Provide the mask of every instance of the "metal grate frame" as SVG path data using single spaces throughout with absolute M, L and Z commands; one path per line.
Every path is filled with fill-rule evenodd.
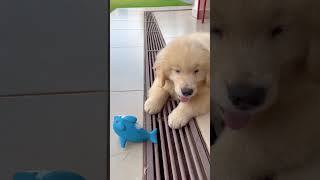
M 155 128 L 158 128 L 158 144 L 153 144 L 149 142 L 145 142 L 143 147 L 144 157 L 144 180 L 210 180 L 210 156 L 195 120 L 191 120 L 188 125 L 180 129 L 176 130 L 171 129 L 168 125 L 167 119 L 170 112 L 177 106 L 178 102 L 170 99 L 159 114 L 151 115 L 144 113 L 144 128 L 150 131 Z M 165 42 L 155 18 L 152 12 L 145 12 L 144 16 L 145 20 L 145 59 L 145 90 L 144 101 L 147 97 L 147 93 L 153 82 L 155 74 L 152 68 L 158 51 L 165 47 Z

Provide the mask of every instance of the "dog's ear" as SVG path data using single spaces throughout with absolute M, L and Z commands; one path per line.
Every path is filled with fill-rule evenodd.
M 203 49 L 204 50 L 208 52 L 210 52 L 210 33 L 206 33 L 200 32 L 202 33 L 194 33 L 190 35 L 195 41 L 199 43 L 199 44 Z
M 195 39 L 195 44 L 198 46 L 199 50 L 203 51 L 204 53 L 202 54 L 206 54 L 208 57 L 206 58 L 210 59 L 210 34 L 208 33 L 194 33 L 189 36 L 193 36 L 194 41 Z M 210 75 L 211 77 L 210 71 L 210 62 L 209 60 L 206 67 L 209 67 L 209 70 L 208 68 L 205 80 L 205 85 L 210 88 Z
M 166 79 L 167 81 L 167 77 L 165 73 L 165 60 L 165 51 L 163 48 L 157 55 L 156 60 L 154 64 L 153 68 L 155 72 L 155 82 L 153 83 L 158 83 L 158 86 L 163 87 L 165 84 Z

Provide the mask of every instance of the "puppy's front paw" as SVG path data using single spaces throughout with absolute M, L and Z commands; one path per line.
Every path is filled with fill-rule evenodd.
M 157 103 L 157 101 L 151 98 L 148 98 L 145 103 L 144 106 L 145 113 L 146 112 L 150 114 L 155 114 L 159 112 L 161 112 L 159 111 L 163 108 Z
M 173 110 L 171 114 L 170 112 L 168 119 L 168 123 L 169 127 L 174 128 L 172 129 L 177 129 L 182 127 L 186 125 L 189 122 L 190 118 L 188 117 L 183 113 L 182 113 L 178 110 L 174 110 L 174 112 Z

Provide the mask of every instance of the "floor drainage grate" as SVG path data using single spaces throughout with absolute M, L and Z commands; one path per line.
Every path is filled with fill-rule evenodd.
M 150 131 L 151 129 L 158 128 L 158 144 L 144 143 L 144 180 L 209 180 L 210 178 L 210 171 L 209 154 L 204 141 L 200 133 L 197 125 L 195 121 L 191 120 L 189 124 L 182 129 L 176 130 L 169 128 L 167 120 L 168 114 L 176 107 L 178 102 L 170 99 L 160 114 L 152 115 L 144 114 L 144 127 Z M 165 47 L 165 43 L 155 18 L 152 12 L 145 12 L 145 60 L 145 94 L 144 98 L 146 101 L 148 89 L 151 87 L 154 79 L 153 64 L 158 51 Z

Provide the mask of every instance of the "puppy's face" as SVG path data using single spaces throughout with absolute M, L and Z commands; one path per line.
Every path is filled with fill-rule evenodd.
M 213 92 L 212 92 L 214 100 L 220 107 L 223 112 L 226 125 L 234 129 L 238 129 L 245 126 L 253 115 L 266 109 L 276 102 L 279 92 L 287 90 L 281 88 L 284 84 L 289 83 L 294 80 L 288 78 L 294 74 L 305 58 L 305 54 L 307 39 L 302 25 L 299 18 L 298 5 L 291 1 L 286 4 L 282 2 L 270 0 L 264 0 L 257 2 L 253 0 L 216 0 L 212 18 L 214 23 L 211 31 L 213 39 Z
M 174 85 L 174 90 L 181 102 L 185 102 L 189 101 L 192 97 L 196 95 L 199 87 L 204 85 L 209 82 L 210 67 L 209 56 L 209 51 L 203 47 L 200 43 L 187 38 L 178 38 L 169 44 L 158 54 L 156 63 L 155 68 L 157 73 L 157 77 L 162 79 L 163 81 L 168 80 L 172 81 Z

